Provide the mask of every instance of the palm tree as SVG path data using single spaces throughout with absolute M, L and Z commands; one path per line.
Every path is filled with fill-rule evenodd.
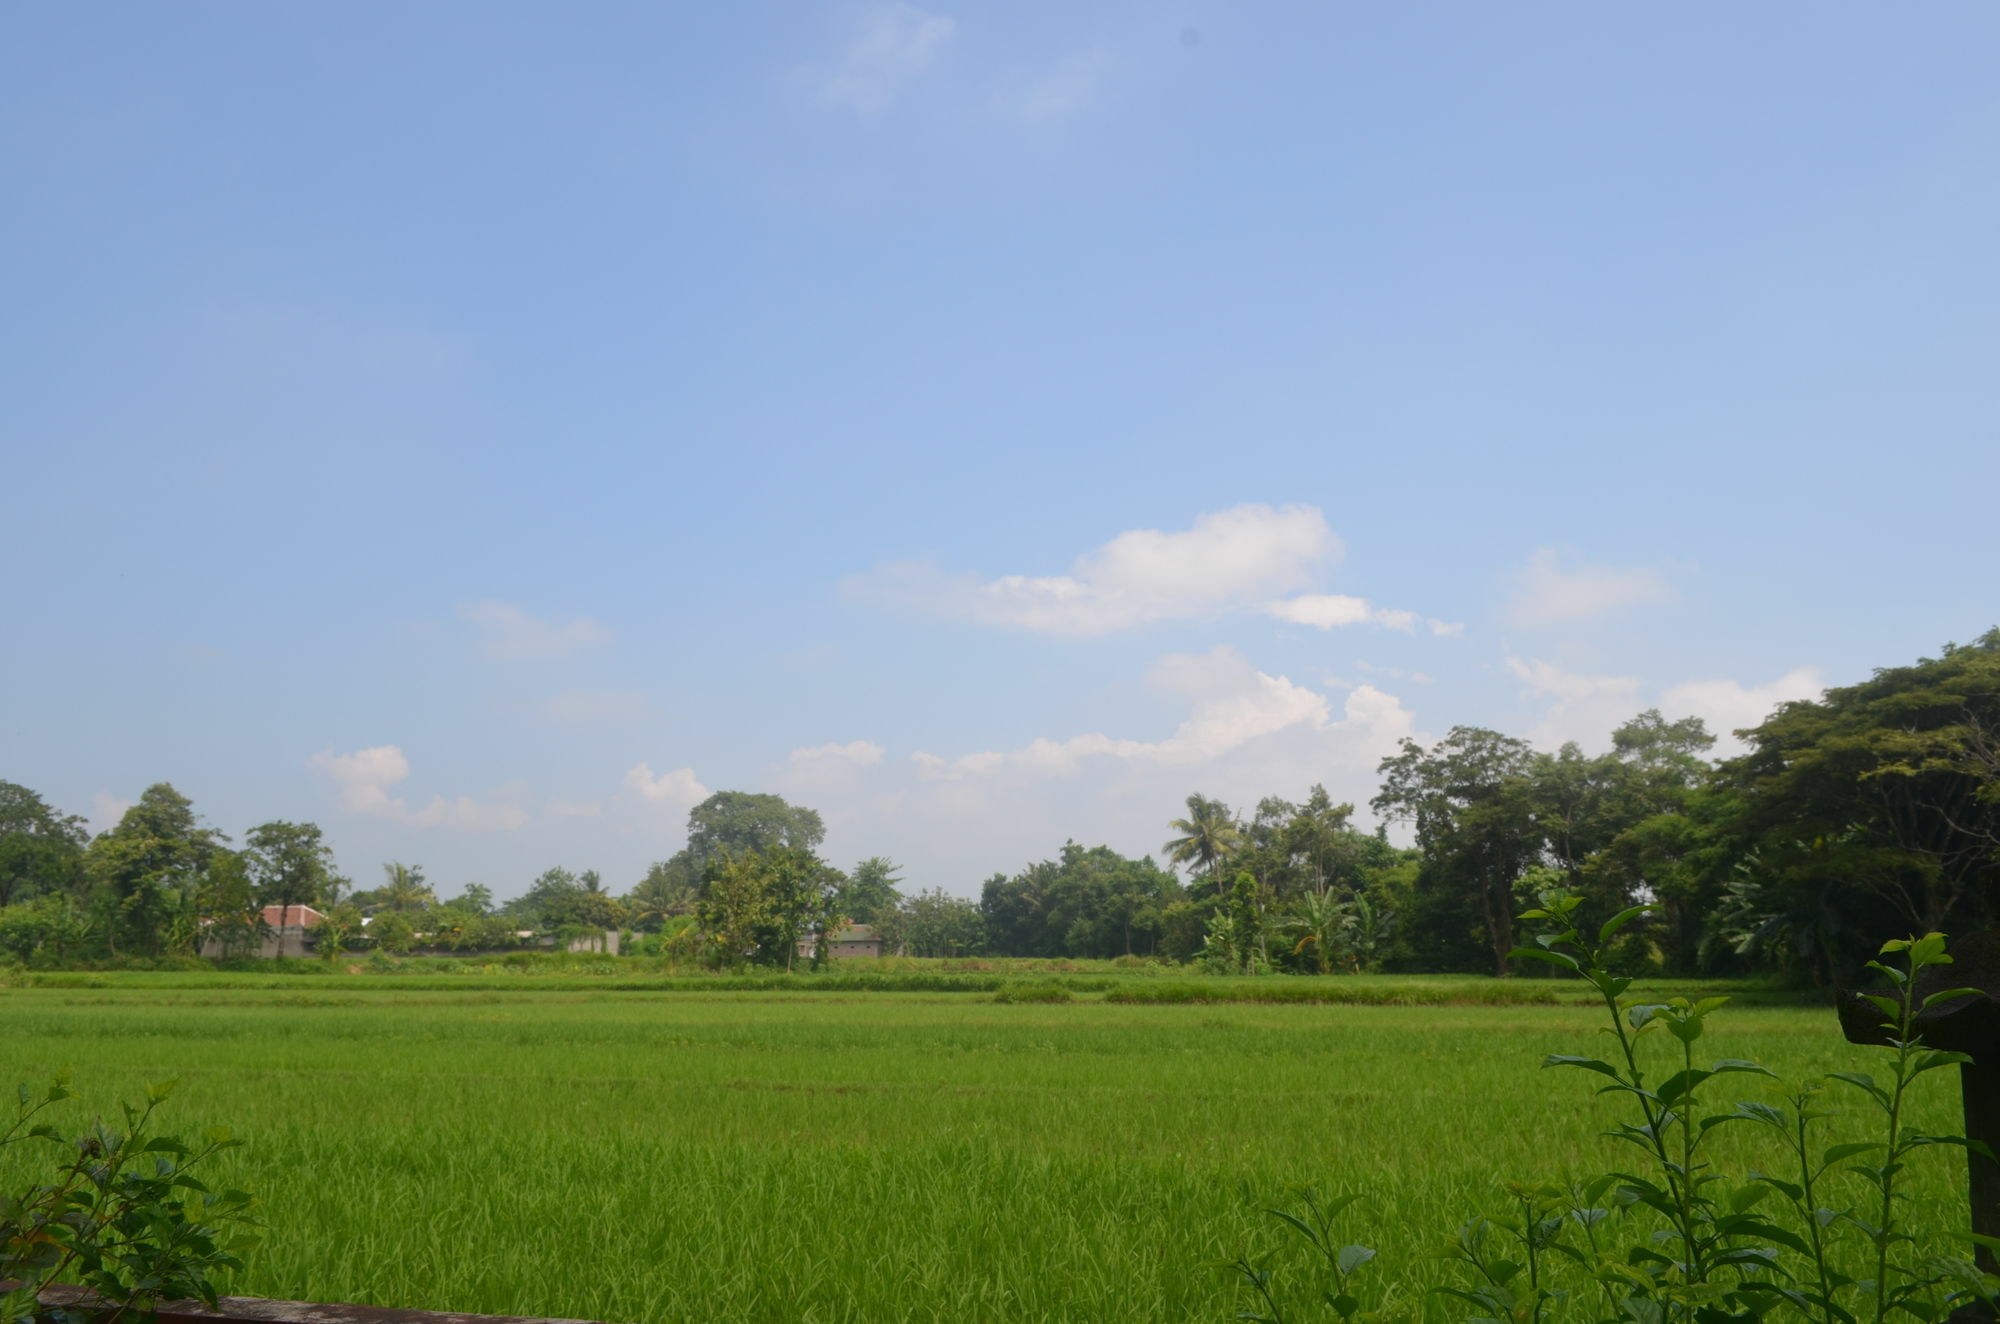
M 422 908 L 436 902 L 431 887 L 425 884 L 420 866 L 406 866 L 397 861 L 383 864 L 385 883 L 377 892 L 377 907 L 398 913 Z
M 1331 890 L 1321 889 L 1301 896 L 1286 926 L 1289 931 L 1300 935 L 1294 949 L 1295 954 L 1304 951 L 1309 944 L 1314 948 L 1317 970 L 1320 975 L 1331 974 L 1331 951 L 1342 931 L 1350 927 L 1353 922 L 1349 906 L 1337 898 Z
M 1219 896 L 1224 890 L 1219 872 L 1222 865 L 1241 842 L 1242 832 L 1226 804 L 1195 793 L 1187 798 L 1188 817 L 1171 821 L 1170 827 L 1181 835 L 1167 842 L 1163 848 L 1172 864 L 1195 864 L 1203 876 L 1216 883 Z

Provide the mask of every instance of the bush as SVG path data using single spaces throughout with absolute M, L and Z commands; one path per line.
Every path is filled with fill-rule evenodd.
M 1614 935 L 1649 906 L 1627 909 L 1586 938 L 1573 924 L 1581 897 L 1552 892 L 1521 918 L 1546 922 L 1537 946 L 1512 953 L 1579 976 L 1600 996 L 1612 1044 L 1604 1057 L 1550 1055 L 1543 1066 L 1581 1069 L 1611 1082 L 1599 1088 L 1637 1114 L 1605 1134 L 1638 1150 L 1624 1167 L 1571 1181 L 1509 1184 L 1506 1213 L 1467 1219 L 1440 1254 L 1463 1269 L 1462 1285 L 1436 1288 L 1477 1324 L 1548 1324 L 1563 1318 L 1631 1324 L 1749 1324 L 1775 1314 L 1832 1324 L 1939 1321 L 1959 1307 L 1991 1311 L 2000 1300 L 2000 1280 L 1982 1273 L 1960 1253 L 1923 1252 L 1907 1228 L 1901 1178 L 1919 1152 L 1968 1143 L 1961 1136 L 1921 1134 L 1907 1123 L 1904 1101 L 1920 1076 L 1971 1059 L 1920 1044 L 1916 1011 L 1973 990 L 1938 990 L 1919 1001 L 1918 975 L 1950 961 L 1942 934 L 1887 943 L 1881 954 L 1904 957 L 1902 966 L 1871 962 L 1891 984 L 1889 996 L 1870 995 L 1890 1044 L 1885 1080 L 1851 1071 L 1789 1087 L 1760 1064 L 1731 1057 L 1698 1062 L 1693 1048 L 1726 998 L 1652 1000 L 1629 994 L 1632 978 L 1608 973 L 1603 956 Z M 1344 1324 L 1381 1317 L 1385 1303 L 1368 1306 L 1355 1276 L 1376 1252 L 1335 1234 L 1335 1220 L 1360 1197 L 1350 1192 L 1330 1199 L 1302 1186 L 1293 1208 L 1269 1211 L 1308 1244 L 1318 1278 L 1309 1299 Z M 1304 1318 L 1268 1261 L 1245 1254 L 1228 1265 L 1258 1304 L 1235 1318 L 1269 1324 Z M 1724 1173 L 1705 1146 L 1715 1128 L 1745 1122 L 1769 1143 L 1770 1158 L 1740 1174 Z M 1826 1144 L 1825 1125 L 1838 1114 L 1820 1097 L 1837 1085 L 1852 1089 L 1876 1124 L 1874 1137 Z M 1717 1102 L 1718 1081 L 1760 1083 L 1763 1098 Z
M 43 1118 L 51 1108 L 74 1097 L 61 1079 L 37 1098 L 25 1085 L 18 1088 L 15 1122 L 0 1134 L 0 1146 L 47 1145 L 54 1153 L 54 1171 L 43 1182 L 0 1196 L 0 1280 L 12 1284 L 0 1292 L 0 1324 L 66 1319 L 73 1312 L 41 1305 L 41 1292 L 57 1283 L 75 1285 L 120 1306 L 114 1318 L 129 1311 L 148 1315 L 161 1300 L 193 1299 L 215 1306 L 222 1276 L 242 1268 L 241 1257 L 254 1243 L 249 1195 L 239 1191 L 212 1192 L 192 1171 L 213 1155 L 238 1144 L 218 1129 L 197 1144 L 149 1131 L 154 1112 L 171 1092 L 171 1083 L 149 1088 L 143 1105 L 122 1104 L 122 1130 L 98 1120 L 69 1137 Z M 79 1308 L 76 1319 L 96 1318 L 99 1312 Z

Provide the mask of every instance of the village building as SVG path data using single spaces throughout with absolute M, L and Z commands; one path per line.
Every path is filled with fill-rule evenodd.
M 260 917 L 261 927 L 259 944 L 254 951 L 238 951 L 236 955 L 253 955 L 266 959 L 279 956 L 303 957 L 309 954 L 305 935 L 324 921 L 325 916 L 309 905 L 278 905 L 263 906 Z M 203 939 L 198 952 L 203 957 L 220 957 L 225 955 L 221 939 L 212 933 Z
M 828 936 L 827 955 L 833 959 L 878 958 L 885 954 L 884 940 L 872 926 L 863 924 L 851 924 L 835 930 Z M 801 938 L 798 943 L 798 956 L 809 959 L 813 956 L 818 940 L 817 933 Z

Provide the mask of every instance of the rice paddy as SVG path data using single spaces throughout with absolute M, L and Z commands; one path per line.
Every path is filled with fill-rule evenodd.
M 1616 1113 L 1582 1074 L 1540 1071 L 1544 1053 L 1595 1051 L 1598 1013 L 1564 999 L 1509 1005 L 1409 991 L 1413 1005 L 1197 1000 L 1136 979 L 1061 990 L 1068 1000 L 996 1000 L 992 993 L 621 987 L 623 980 L 99 975 L 0 989 L 5 1078 L 36 1082 L 66 1067 L 84 1101 L 101 1108 L 157 1079 L 182 1080 L 163 1118 L 172 1130 L 226 1125 L 246 1143 L 217 1175 L 260 1196 L 267 1239 L 235 1291 L 262 1296 L 620 1321 L 708 1319 L 825 1321 L 1225 1320 L 1245 1304 L 1216 1262 L 1284 1245 L 1266 1210 L 1293 1181 L 1369 1193 L 1349 1222 L 1351 1237 L 1381 1249 L 1372 1282 L 1413 1308 L 1448 1270 L 1423 1256 L 1473 1211 L 1500 1212 L 1508 1179 L 1561 1179 L 1610 1165 L 1616 1151 L 1598 1135 Z M 1848 1047 L 1824 1007 L 1733 1007 L 1719 1016 L 1711 1054 L 1757 1058 L 1791 1077 L 1864 1066 L 1872 1051 Z M 1960 1218 L 1960 1169 L 1943 1156 L 1923 1163 L 1921 1217 L 1941 1226 Z M 1922 1094 L 1922 1124 L 1955 1125 L 1956 1084 L 1940 1072 Z

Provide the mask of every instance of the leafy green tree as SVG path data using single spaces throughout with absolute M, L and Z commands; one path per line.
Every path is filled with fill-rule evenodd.
M 86 907 L 66 891 L 45 894 L 0 909 L 0 957 L 25 964 L 37 958 L 59 963 L 84 953 L 95 935 L 95 922 Z
M 902 898 L 898 885 L 901 880 L 894 862 L 887 857 L 877 856 L 860 861 L 842 880 L 834 900 L 834 908 L 853 922 L 875 924 L 896 913 Z
M 453 908 L 474 916 L 488 916 L 493 912 L 494 906 L 493 894 L 490 888 L 480 883 L 472 883 L 466 885 L 459 895 L 447 903 Z
M 586 870 L 581 876 L 556 866 L 541 874 L 522 896 L 509 903 L 508 912 L 542 931 L 574 930 L 577 937 L 586 931 L 601 931 L 619 926 L 625 919 L 626 909 L 606 891 L 601 878 L 595 870 Z
M 421 867 L 405 865 L 399 862 L 383 863 L 384 884 L 374 893 L 374 908 L 400 914 L 423 910 L 435 902 L 434 892 L 425 881 Z
M 1210 956 L 1230 972 L 1252 974 L 1263 952 L 1264 934 L 1263 916 L 1258 901 L 1258 882 L 1248 870 L 1238 870 L 1224 905 L 1216 910 L 1210 920 L 1207 950 Z
M 194 910 L 206 927 L 205 936 L 215 939 L 224 958 L 246 956 L 259 948 L 265 932 L 252 852 L 218 851 L 213 855 L 200 880 Z
M 1086 848 L 1069 841 L 1056 860 L 1038 862 L 1012 878 L 997 874 L 983 885 L 979 907 L 985 923 L 987 949 L 998 954 L 1037 957 L 1106 957 L 1150 954 L 1157 951 L 1168 907 L 1183 897 L 1178 882 L 1149 859 L 1131 860 L 1104 846 Z
M 148 787 L 115 827 L 96 838 L 86 851 L 85 867 L 92 885 L 108 950 L 113 954 L 159 954 L 166 948 L 169 926 L 182 901 L 228 838 L 201 822 L 190 801 L 165 782 Z
M 1433 968 L 1451 968 L 1467 960 L 1466 937 L 1481 938 L 1496 974 L 1507 975 L 1514 942 L 1515 883 L 1537 861 L 1543 838 L 1534 814 L 1531 775 L 1535 754 L 1525 742 L 1485 729 L 1459 726 L 1428 751 L 1409 738 L 1378 766 L 1384 782 L 1371 805 L 1387 820 L 1413 823 L 1422 862 L 1407 929 L 1419 929 Z
M 280 906 L 280 927 L 293 922 L 292 908 L 327 903 L 344 885 L 335 871 L 333 854 L 317 824 L 274 820 L 251 828 L 245 838 L 244 862 L 257 898 L 263 904 Z
M 1723 766 L 1719 783 L 1736 795 L 1735 811 L 1723 831 L 1736 858 L 1758 860 L 1757 894 L 1766 915 L 1808 920 L 1814 975 L 1823 980 L 1846 976 L 1887 938 L 1911 932 L 1975 932 L 2000 923 L 2000 630 L 1990 631 L 1969 645 L 1947 646 L 1938 657 L 1879 671 L 1861 684 L 1831 689 L 1820 700 L 1789 703 L 1744 735 L 1751 750 Z
M 820 815 L 811 809 L 792 805 L 777 795 L 722 790 L 692 808 L 688 820 L 688 842 L 685 853 L 692 876 L 702 878 L 711 862 L 725 856 L 755 852 L 762 854 L 789 846 L 815 852 L 824 839 L 825 827 Z
M 1306 893 L 1297 899 L 1285 923 L 1287 932 L 1297 935 L 1294 953 L 1299 955 L 1311 947 L 1317 974 L 1331 974 L 1333 955 L 1340 949 L 1342 935 L 1351 922 L 1350 908 L 1330 888 Z
M 391 909 L 379 912 L 368 921 L 366 932 L 378 951 L 398 955 L 408 954 L 417 942 L 417 931 L 408 914 L 403 911 Z
M 1213 883 L 1220 895 L 1224 888 L 1218 872 L 1242 841 L 1243 832 L 1225 803 L 1194 793 L 1186 799 L 1187 817 L 1170 821 L 1170 828 L 1179 835 L 1169 840 L 1163 848 L 1170 863 L 1177 865 L 1193 865 L 1204 878 Z
M 708 938 L 713 961 L 726 968 L 736 968 L 759 956 L 759 934 L 767 928 L 771 906 L 768 869 L 762 857 L 755 852 L 719 857 L 709 867 L 704 894 L 697 911 L 697 922 Z
M 37 792 L 12 782 L 0 781 L 0 907 L 59 892 L 80 893 L 84 882 L 83 860 L 88 835 L 82 818 L 63 814 L 46 803 Z
M 662 932 L 671 920 L 692 914 L 697 898 L 697 888 L 693 880 L 687 878 L 683 870 L 667 862 L 657 862 L 651 866 L 640 882 L 624 899 L 626 911 L 635 928 L 644 933 Z
M 351 901 L 343 901 L 333 905 L 324 915 L 321 923 L 312 932 L 312 939 L 316 953 L 330 963 L 339 959 L 346 951 L 349 940 L 364 930 L 364 918 L 359 905 Z
M 959 957 L 980 954 L 985 948 L 985 926 L 978 904 L 968 899 L 950 895 L 939 887 L 904 895 L 896 912 L 880 922 L 884 938 L 893 948 L 916 957 Z

